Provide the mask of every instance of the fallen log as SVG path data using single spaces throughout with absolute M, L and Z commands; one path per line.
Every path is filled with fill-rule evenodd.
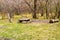
M 48 23 L 55 23 L 60 21 L 57 19 L 52 19 L 48 21 L 50 22 Z
M 20 23 L 25 22 L 29 22 L 31 20 L 28 18 L 21 18 L 23 19 L 19 19 L 18 22 Z

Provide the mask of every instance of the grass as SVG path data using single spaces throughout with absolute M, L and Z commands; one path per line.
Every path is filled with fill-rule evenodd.
M 28 24 L 17 23 L 17 19 L 18 20 L 17 18 L 14 22 L 13 20 L 13 23 L 9 23 L 7 19 L 3 20 L 0 20 L 0 26 L 2 26 L 2 28 L 0 28 L 0 36 L 2 36 L 4 38 L 9 38 L 11 40 L 60 40 L 60 22 L 58 23 L 51 24 L 43 23 L 26 23 Z
M 5 38 L 10 38 L 11 40 L 15 39 L 13 40 L 60 40 L 60 27 L 59 23 L 51 24 L 46 24 L 42 23 L 42 24 L 37 23 L 39 24 L 33 23 L 26 24 L 12 23 L 1 23 L 0 25 L 4 27 L 2 28 L 0 28 L 0 36 L 4 37 Z

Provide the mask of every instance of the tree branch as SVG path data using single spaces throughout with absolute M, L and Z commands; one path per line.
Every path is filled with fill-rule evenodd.
M 31 8 L 31 5 L 25 0 L 23 1 L 28 5 L 31 10 L 31 11 L 35 11 Z

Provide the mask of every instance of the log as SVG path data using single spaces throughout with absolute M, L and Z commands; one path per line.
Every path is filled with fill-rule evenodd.
M 20 18 L 18 22 L 20 23 L 25 22 L 29 22 L 31 20 L 28 18 L 22 18 L 21 20 Z
M 48 23 L 55 23 L 60 21 L 57 19 L 52 19 L 48 21 L 50 22 Z

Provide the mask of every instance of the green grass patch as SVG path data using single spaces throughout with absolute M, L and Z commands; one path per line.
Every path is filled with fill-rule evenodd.
M 11 40 L 60 40 L 60 22 L 58 23 L 48 24 L 50 23 L 29 23 L 25 24 L 21 23 L 17 23 L 18 19 L 22 18 L 20 17 L 22 16 L 16 16 L 13 20 L 13 22 L 11 23 L 9 23 L 8 19 L 2 20 L 0 20 L 0 26 L 2 26 L 2 28 L 0 28 L 0 36 L 2 36 L 4 38 L 9 38 Z M 44 17 L 38 19 L 41 20 L 46 20 L 42 18 Z M 31 18 L 31 17 L 30 16 L 30 18 Z
M 2 36 L 4 38 L 10 38 L 11 40 L 15 39 L 13 40 L 60 40 L 60 27 L 59 23 L 49 24 L 43 24 L 45 23 L 39 24 L 31 23 L 27 24 L 15 23 L 2 23 L 2 21 L 0 22 L 1 24 L 0 25 L 4 27 L 5 28 L 0 28 L 0 36 Z

